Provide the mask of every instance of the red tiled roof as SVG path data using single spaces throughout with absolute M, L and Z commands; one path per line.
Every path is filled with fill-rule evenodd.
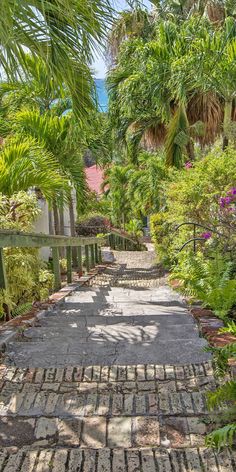
M 92 166 L 85 169 L 86 173 L 87 182 L 90 190 L 97 193 L 97 194 L 101 194 L 104 192 L 101 190 L 101 186 L 104 179 L 104 175 L 102 170 L 98 167 L 95 165 Z

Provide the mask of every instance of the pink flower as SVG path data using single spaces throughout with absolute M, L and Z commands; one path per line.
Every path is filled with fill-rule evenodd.
M 206 240 L 211 238 L 212 234 L 211 232 L 205 232 L 201 234 L 201 237 L 205 239 L 206 239 Z
M 185 168 L 188 169 L 192 168 L 193 166 L 191 162 L 189 161 L 185 163 Z

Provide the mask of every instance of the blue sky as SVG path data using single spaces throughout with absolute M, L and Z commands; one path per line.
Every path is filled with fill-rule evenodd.
M 95 57 L 94 59 L 93 70 L 94 68 L 96 78 L 104 78 L 106 73 L 106 67 L 105 62 L 102 56 L 97 56 L 99 57 Z M 117 9 L 117 10 L 121 10 L 127 8 L 127 5 L 126 0 L 115 0 L 114 2 Z M 143 0 L 143 4 L 146 6 L 150 7 L 150 3 L 149 0 Z

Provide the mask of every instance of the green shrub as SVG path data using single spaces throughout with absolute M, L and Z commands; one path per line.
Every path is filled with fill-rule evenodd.
M 219 253 L 212 254 L 212 258 L 207 259 L 200 251 L 196 254 L 185 252 L 179 254 L 178 259 L 178 264 L 174 266 L 170 279 L 178 279 L 181 283 L 181 290 L 187 295 L 203 302 L 204 305 L 211 308 L 219 318 L 225 319 L 236 302 L 236 280 L 232 279 L 233 271 L 233 263 L 225 258 Z
M 30 248 L 6 248 L 4 251 L 4 258 L 8 285 L 6 290 L 1 290 L 0 295 L 0 317 L 4 317 L 4 304 L 7 304 L 13 316 L 21 313 L 21 307 L 28 304 L 30 306 L 34 301 L 47 299 L 49 294 L 53 287 L 54 276 L 50 271 L 46 270 L 45 265 L 41 260 L 39 256 L 39 250 Z M 24 192 L 20 192 L 8 198 L 0 193 L 0 222 L 1 228 L 14 230 L 31 231 L 34 221 L 40 212 L 35 195 Z

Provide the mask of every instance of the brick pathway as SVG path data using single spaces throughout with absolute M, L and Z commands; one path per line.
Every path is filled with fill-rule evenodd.
M 49 313 L 33 328 L 29 328 L 22 339 L 10 343 L 6 353 L 5 362 L 0 371 L 0 472 L 192 472 L 196 471 L 229 472 L 236 470 L 236 454 L 227 450 L 218 455 L 204 447 L 204 436 L 207 431 L 207 413 L 205 392 L 216 385 L 209 356 L 201 350 L 205 342 L 199 339 L 195 324 L 178 297 L 165 286 L 163 275 L 158 267 L 153 266 L 153 253 L 118 253 L 116 266 L 112 265 L 96 277 L 91 286 L 76 292 L 55 312 Z

